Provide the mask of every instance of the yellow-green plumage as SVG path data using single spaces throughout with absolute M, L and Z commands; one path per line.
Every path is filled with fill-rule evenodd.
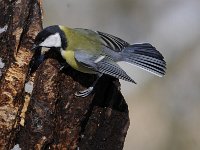
M 67 46 L 66 50 L 61 50 L 61 52 L 62 56 L 66 59 L 67 63 L 73 68 L 77 70 L 86 73 L 90 73 L 92 74 L 97 73 L 88 68 L 76 61 L 74 54 L 75 54 L 75 50 L 86 50 L 87 53 L 96 54 L 100 53 L 99 54 L 99 56 L 102 52 L 101 49 L 101 45 L 100 41 L 96 35 L 91 33 L 89 34 L 85 34 L 84 31 L 82 31 L 78 29 L 77 30 L 62 26 L 59 26 L 62 31 L 64 31 L 65 34 L 67 38 Z
M 85 29 L 74 29 L 63 26 L 53 25 L 55 26 L 50 26 L 41 31 L 36 37 L 33 47 L 33 49 L 36 49 L 34 56 L 32 60 L 32 71 L 40 65 L 44 59 L 48 58 L 49 53 L 59 57 L 61 53 L 64 60 L 73 68 L 79 71 L 84 73 L 97 74 L 97 78 L 95 82 L 87 90 L 81 91 L 75 95 L 84 97 L 88 95 L 92 92 L 95 85 L 100 77 L 104 74 L 108 75 L 131 82 L 135 83 L 117 63 L 120 61 L 124 61 L 135 65 L 141 68 L 159 76 L 163 76 L 165 74 L 166 64 L 163 57 L 159 51 L 149 43 L 135 44 L 131 45 L 125 41 L 119 38 L 109 34 L 97 31 L 95 32 L 91 30 Z M 41 47 L 46 47 L 51 48 L 43 54 L 41 51 Z M 61 62 L 63 61 L 61 58 Z

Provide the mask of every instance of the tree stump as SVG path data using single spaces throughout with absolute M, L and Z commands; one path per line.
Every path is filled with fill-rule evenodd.
M 48 59 L 41 64 L 36 73 L 31 76 L 28 74 L 29 70 L 29 63 L 33 54 L 30 50 L 34 39 L 37 34 L 42 28 L 42 23 L 41 2 L 36 0 L 15 0 L 11 1 L 3 0 L 0 3 L 0 12 L 2 12 L 0 18 L 0 149 L 10 149 L 19 147 L 23 150 L 36 149 L 36 150 L 45 149 L 62 149 L 71 150 L 75 149 L 86 150 L 122 150 L 125 138 L 129 125 L 128 107 L 120 91 L 120 84 L 118 80 L 109 76 L 103 76 L 98 83 L 93 94 L 85 98 L 76 97 L 74 93 L 87 87 L 95 80 L 95 76 L 81 73 L 69 67 L 69 68 L 59 71 L 60 65 L 56 59 Z

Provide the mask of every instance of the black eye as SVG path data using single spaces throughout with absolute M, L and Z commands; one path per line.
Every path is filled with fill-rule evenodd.
M 41 40 L 41 42 L 45 40 L 45 37 L 42 37 Z

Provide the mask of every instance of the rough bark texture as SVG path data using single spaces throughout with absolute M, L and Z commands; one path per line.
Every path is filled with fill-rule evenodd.
M 30 60 L 33 54 L 29 50 L 37 33 L 42 27 L 40 2 L 36 0 L 21 0 L 9 1 L 5 0 L 0 2 L 0 12 L 4 12 L 0 17 L 0 80 L 0 149 L 10 149 L 17 144 L 22 150 L 37 149 L 71 149 L 92 150 L 119 150 L 123 149 L 123 145 L 129 125 L 128 108 L 126 103 L 120 92 L 120 85 L 118 80 L 107 76 L 102 77 L 96 86 L 95 93 L 85 98 L 76 97 L 74 93 L 87 87 L 95 80 L 95 76 L 81 73 L 76 71 L 69 67 L 61 71 L 59 70 L 60 66 L 56 60 L 52 59 L 47 60 L 37 69 L 36 74 L 31 77 L 27 74 Z M 31 80 L 34 82 L 33 92 L 26 90 L 25 83 L 31 84 Z
M 19 116 L 24 105 L 23 92 L 26 75 L 28 69 L 28 65 L 32 55 L 29 49 L 30 49 L 34 38 L 38 31 L 41 30 L 41 13 L 40 6 L 38 2 L 33 0 L 14 0 L 10 1 L 6 0 L 0 0 L 0 10 L 1 14 L 0 19 L 0 26 L 1 30 L 0 37 L 0 50 L 1 66 L 0 70 L 1 74 L 0 81 L 0 145 L 1 149 L 9 149 L 13 146 L 14 142 L 14 138 L 16 133 L 19 126 Z

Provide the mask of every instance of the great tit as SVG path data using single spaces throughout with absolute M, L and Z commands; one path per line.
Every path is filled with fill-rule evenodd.
M 92 92 L 97 82 L 102 75 L 105 74 L 121 79 L 131 82 L 135 83 L 117 63 L 117 62 L 124 61 L 137 66 L 156 75 L 162 77 L 165 73 L 166 67 L 166 63 L 161 53 L 154 47 L 150 43 L 134 44 L 130 44 L 123 40 L 119 38 L 109 34 L 97 31 L 93 31 L 88 29 L 76 28 L 70 28 L 65 26 L 57 25 L 46 27 L 46 28 L 39 32 L 35 39 L 34 44 L 32 49 L 35 50 L 35 54 L 33 57 L 33 67 L 35 63 L 36 68 L 47 58 L 46 55 L 49 52 L 55 52 L 59 54 L 66 62 L 69 65 L 73 68 L 83 73 L 96 74 L 97 78 L 93 84 L 87 89 L 83 91 L 79 91 L 76 96 L 86 97 Z M 42 50 L 41 47 L 50 48 L 47 50 Z

